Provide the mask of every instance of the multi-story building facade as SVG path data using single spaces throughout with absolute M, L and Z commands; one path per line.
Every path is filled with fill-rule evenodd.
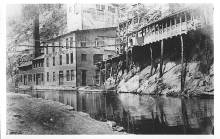
M 115 55 L 116 37 L 116 28 L 118 25 L 118 5 L 114 4 L 76 4 L 72 5 L 66 5 L 67 15 L 67 25 L 66 33 L 56 37 L 48 41 L 40 43 L 42 45 L 41 49 L 43 53 L 27 63 L 19 66 L 19 75 L 18 73 L 19 81 L 19 86 L 26 85 L 33 86 L 33 88 L 54 88 L 52 89 L 60 88 L 81 86 L 90 85 L 94 85 L 98 84 L 99 80 L 98 73 L 96 69 L 95 63 L 100 61 L 106 59 L 110 58 Z
M 118 24 L 119 10 L 119 6 L 116 4 L 79 4 L 75 3 L 77 4 L 67 6 L 67 31 L 80 30 L 90 29 L 101 28 L 116 27 Z
M 72 87 L 89 85 L 95 85 L 99 83 L 99 74 L 96 68 L 95 64 L 100 61 L 110 58 L 115 55 L 116 37 L 116 27 L 108 28 L 93 29 L 72 31 L 72 32 L 62 35 L 43 43 L 44 49 L 44 54 L 34 59 L 25 65 L 19 65 L 20 72 L 18 77 L 20 77 L 19 86 L 24 85 L 31 86 L 38 89 L 39 88 L 43 89 L 47 88 L 51 89 L 72 88 Z

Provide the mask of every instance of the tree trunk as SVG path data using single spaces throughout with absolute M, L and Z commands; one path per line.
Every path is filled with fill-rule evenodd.
M 151 59 L 151 66 L 150 75 L 152 75 L 153 65 L 153 55 L 152 46 L 150 46 Z

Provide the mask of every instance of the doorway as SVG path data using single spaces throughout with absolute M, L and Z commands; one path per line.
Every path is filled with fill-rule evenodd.
M 86 70 L 82 70 L 81 72 L 82 72 L 81 76 L 82 74 L 82 81 L 81 85 L 84 86 L 86 86 Z
M 64 76 L 63 75 L 63 71 L 59 71 L 59 85 L 63 85 L 63 80 Z

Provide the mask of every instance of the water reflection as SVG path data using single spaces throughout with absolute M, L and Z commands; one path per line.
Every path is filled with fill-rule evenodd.
M 97 93 L 81 93 L 70 91 L 30 91 L 28 92 L 22 92 L 24 93 L 28 93 L 35 97 L 58 101 L 65 104 L 73 106 L 77 111 L 82 111 L 90 114 L 94 118 L 102 121 L 111 120 L 116 121 L 117 124 L 124 127 L 128 133 L 142 134 L 213 134 L 214 104 L 214 99 L 206 99 L 192 98 L 188 99 L 174 98 L 162 96 L 162 97 L 143 96 L 132 94 L 127 94 Z

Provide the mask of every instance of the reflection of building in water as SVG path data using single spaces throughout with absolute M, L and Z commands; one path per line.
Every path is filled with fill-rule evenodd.
M 75 93 L 63 93 L 63 99 L 64 101 L 63 102 L 64 104 L 72 106 L 74 108 L 78 107 L 77 106 L 77 94 Z
M 59 92 L 34 92 L 34 95 L 42 98 L 59 101 L 67 105 L 71 105 L 73 107 L 78 111 L 82 111 L 88 113 L 93 118 L 103 121 L 109 120 L 116 121 L 118 125 L 123 126 L 127 132 L 132 133 L 141 133 L 145 134 L 147 133 L 160 134 L 164 133 L 169 134 L 177 133 L 181 134 L 186 133 L 198 133 L 196 134 L 206 133 L 207 134 L 212 133 L 214 120 L 213 122 L 214 115 L 213 102 L 215 100 L 209 99 L 200 99 L 196 98 L 192 99 L 188 99 L 174 98 L 162 96 L 162 97 L 143 96 L 132 94 L 114 94 L 90 93 L 81 93 L 61 91 Z

